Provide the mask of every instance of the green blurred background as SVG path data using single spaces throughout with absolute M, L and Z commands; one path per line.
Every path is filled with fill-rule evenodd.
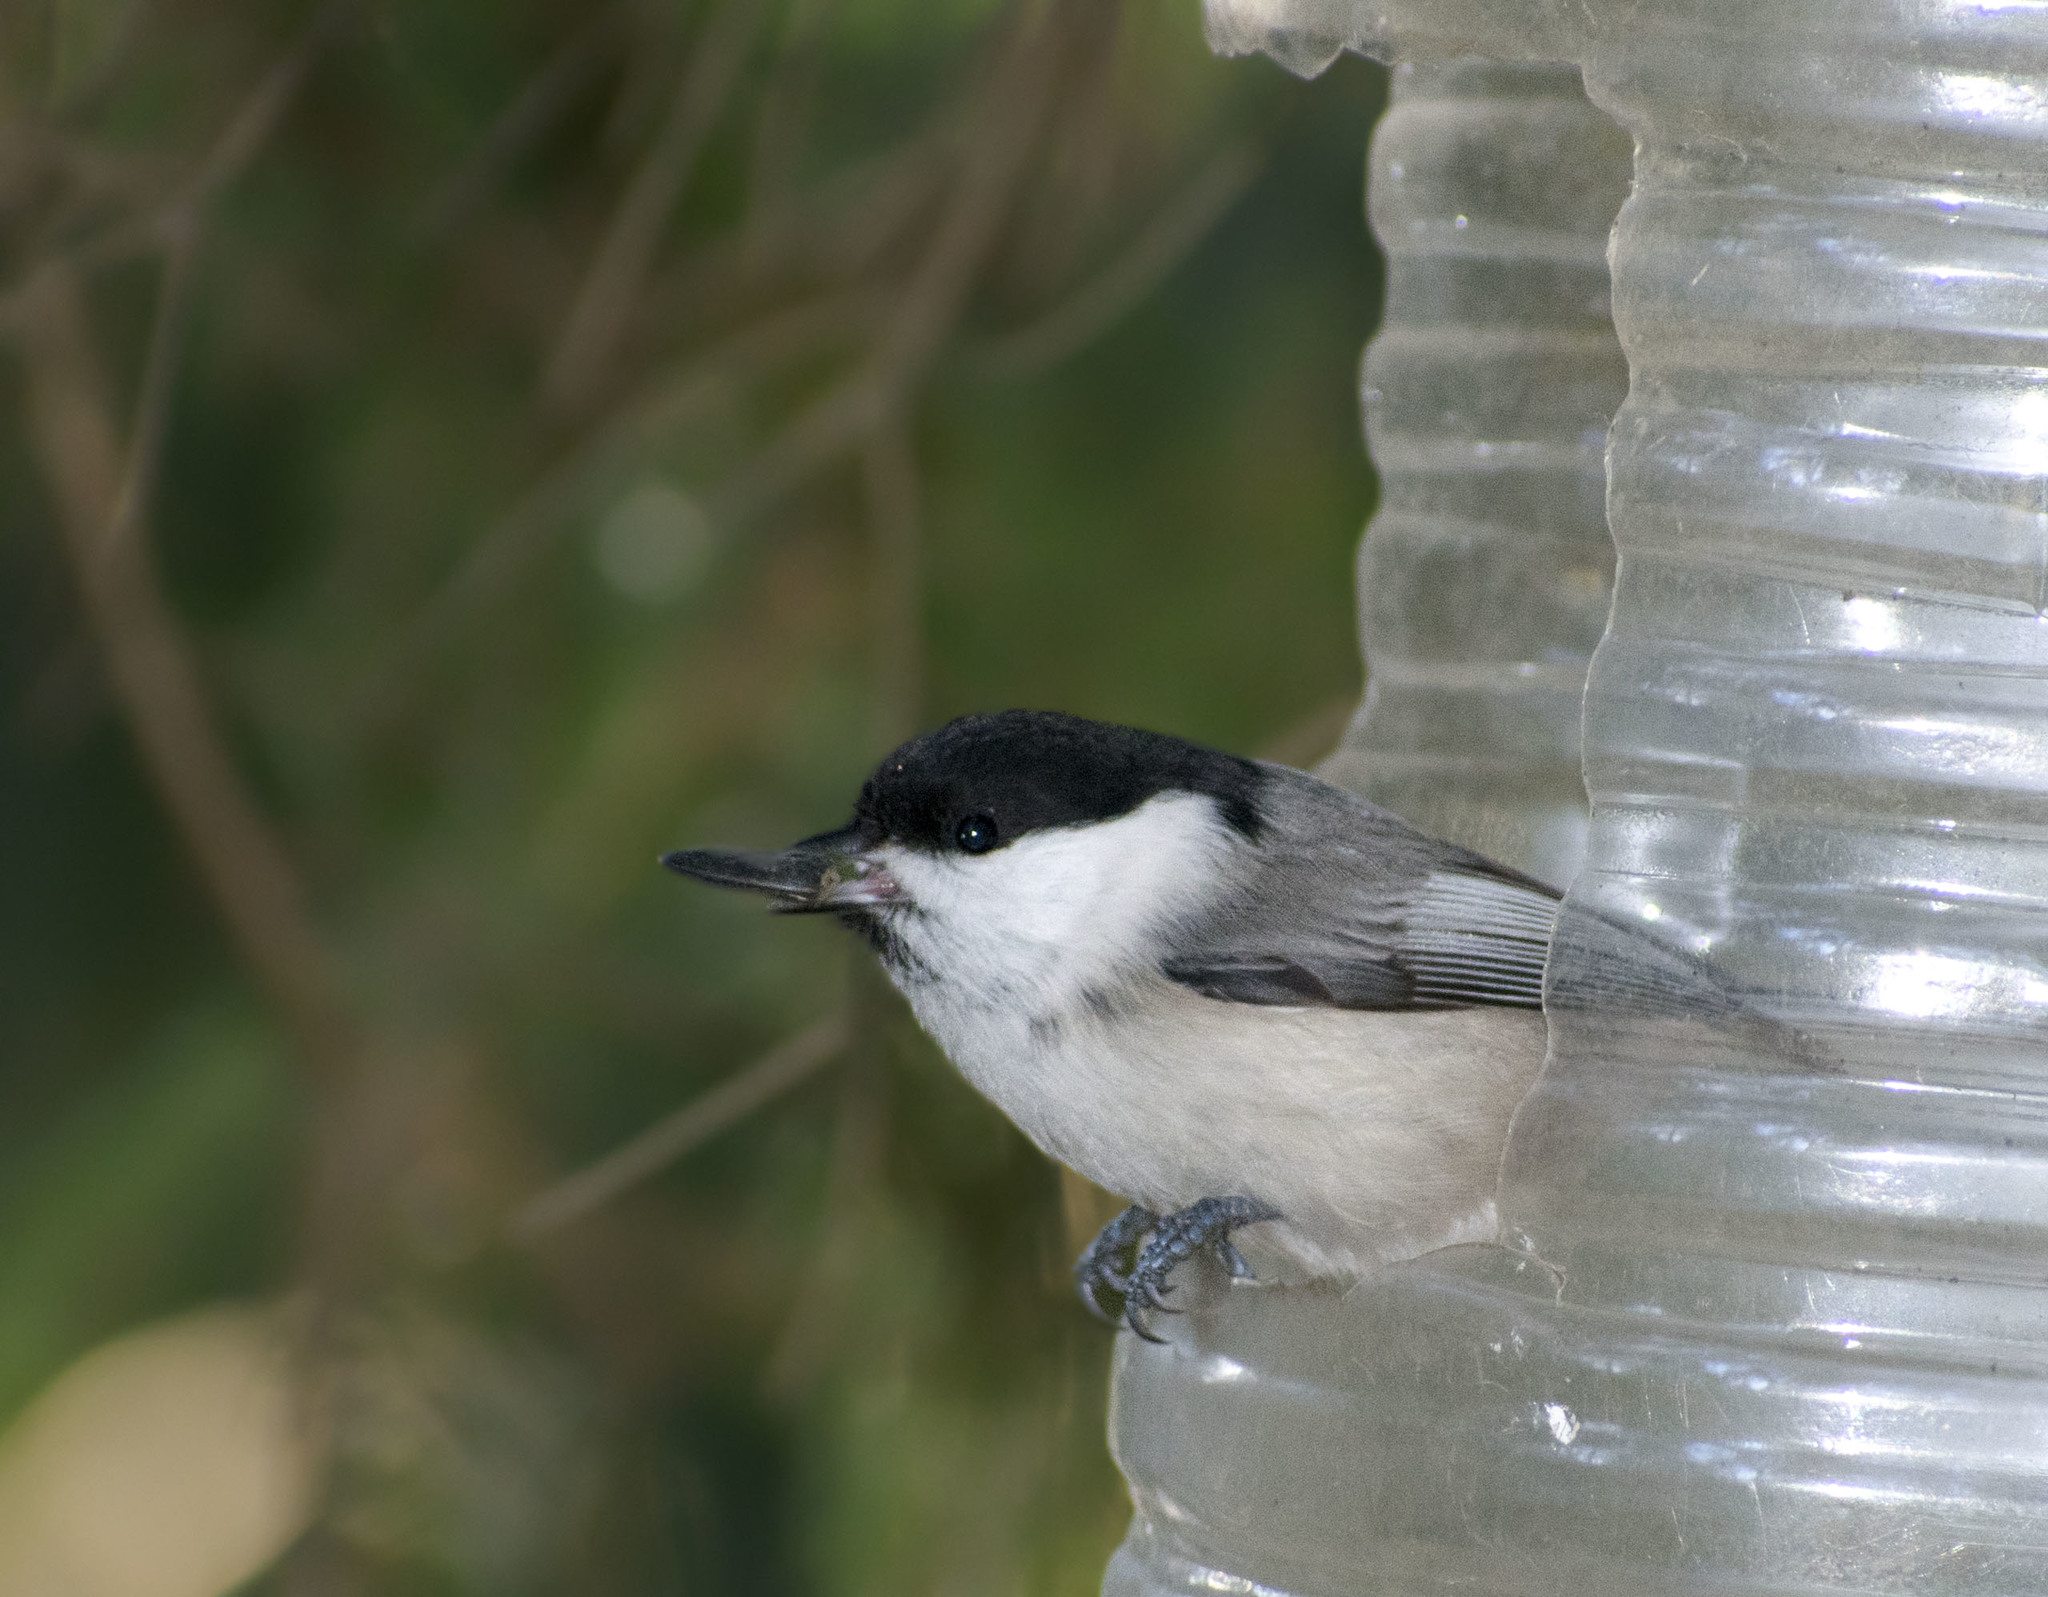
M 423 0 L 314 8 L 265 0 L 24 0 L 1 11 L 0 324 L 10 355 L 0 450 L 0 1536 L 0 1573 L 87 1561 L 65 1535 L 133 1552 L 35 1589 L 97 1597 L 265 1594 L 1089 1593 L 1129 1512 L 1102 1440 L 1110 1334 L 1073 1301 L 1067 1264 L 1099 1208 L 952 1075 L 842 933 L 682 883 L 653 864 L 667 847 L 776 843 L 839 823 L 863 774 L 899 736 L 975 708 L 1050 706 L 1306 762 L 1330 747 L 1359 688 L 1349 573 L 1374 488 L 1357 433 L 1356 367 L 1381 291 L 1361 208 L 1363 151 L 1385 76 L 1349 60 L 1312 85 L 1206 53 L 1195 0 Z M 761 1100 L 650 1177 L 566 1215 L 522 1206 L 732 1078 Z M 289 1436 L 219 1416 L 199 1368 L 289 1401 Z M 774 1051 L 841 1016 L 845 1046 Z M 252 1479 L 286 1483 L 266 1507 L 228 1512 Z

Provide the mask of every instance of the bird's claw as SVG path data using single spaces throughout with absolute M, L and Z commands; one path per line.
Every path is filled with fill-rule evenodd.
M 1183 1310 L 1164 1302 L 1164 1294 L 1173 1290 L 1171 1284 L 1159 1283 L 1149 1280 L 1134 1281 L 1126 1294 L 1128 1318 L 1131 1302 L 1140 1299 L 1151 1308 L 1165 1313 L 1179 1313 Z
M 1124 1269 L 1142 1237 L 1158 1223 L 1159 1216 L 1140 1205 L 1131 1205 L 1105 1225 L 1076 1261 L 1074 1273 L 1080 1299 L 1092 1315 L 1113 1326 L 1115 1319 L 1102 1305 L 1101 1296 L 1104 1290 L 1118 1297 L 1126 1296 L 1130 1284 Z
M 1241 1197 L 1208 1198 L 1162 1217 L 1135 1204 L 1106 1225 L 1076 1263 L 1075 1274 L 1082 1301 L 1097 1317 L 1111 1321 L 1100 1300 L 1105 1289 L 1123 1298 L 1122 1316 L 1134 1333 L 1148 1341 L 1163 1342 L 1146 1323 L 1147 1312 L 1182 1313 L 1163 1299 L 1173 1289 L 1168 1279 L 1175 1267 L 1198 1250 L 1209 1249 L 1234 1279 L 1252 1279 L 1252 1271 L 1230 1239 L 1232 1231 L 1247 1225 L 1280 1218 L 1279 1211 L 1257 1200 Z M 1150 1235 L 1127 1271 L 1119 1268 L 1148 1231 Z

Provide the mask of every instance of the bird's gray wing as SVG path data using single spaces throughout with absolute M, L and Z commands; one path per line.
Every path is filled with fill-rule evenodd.
M 1426 836 L 1389 813 L 1302 773 L 1270 766 L 1276 791 L 1267 833 L 1248 853 L 1247 875 L 1220 905 L 1181 932 L 1174 955 L 1160 966 L 1168 978 L 1212 998 L 1241 1003 L 1385 1010 L 1476 1005 L 1544 1007 L 1546 964 L 1553 964 L 1548 1005 L 1554 1013 L 1595 1015 L 1608 1028 L 1683 1021 L 1735 1036 L 1763 1053 L 1834 1066 L 1832 1056 L 1811 1038 L 1766 1016 L 1713 965 L 1621 918 L 1584 905 L 1563 906 L 1555 890 L 1462 848 Z
M 1210 940 L 1162 962 L 1168 978 L 1213 998 L 1248 1003 L 1371 1009 L 1438 1008 L 1480 1004 L 1541 1008 L 1545 959 L 1558 905 L 1547 889 L 1466 870 L 1435 871 L 1398 898 L 1337 879 L 1313 883 L 1292 899 L 1301 919 L 1249 916 L 1218 928 Z
M 1295 771 L 1278 772 L 1265 804 L 1266 829 L 1248 856 L 1247 873 L 1224 902 L 1185 930 L 1161 970 L 1169 979 L 1214 999 L 1255 1004 L 1375 1009 L 1438 1008 L 1482 1004 L 1539 1008 L 1547 953 L 1559 906 L 1555 891 L 1463 849 L 1425 836 L 1387 812 Z

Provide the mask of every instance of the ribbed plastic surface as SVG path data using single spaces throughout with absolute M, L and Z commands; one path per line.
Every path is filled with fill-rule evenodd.
M 1364 410 L 1371 453 L 1382 480 L 1381 506 L 1360 549 L 1360 634 L 1369 665 L 1367 704 L 1325 773 L 1426 827 L 1563 884 L 1580 861 L 1586 828 L 1579 727 L 1587 664 L 1607 618 L 1613 555 L 1602 504 L 1606 430 L 1626 391 L 1626 367 L 1609 315 L 1606 236 L 1628 186 L 1628 139 L 1584 98 L 1577 70 L 1468 62 L 1396 69 L 1391 107 L 1373 137 L 1368 198 L 1372 226 L 1387 256 L 1388 297 L 1382 326 L 1364 358 Z
M 1398 1593 L 2037 1594 L 2048 1590 L 2048 818 L 2048 13 L 2038 4 L 1583 3 L 1549 13 L 1596 100 L 1637 136 L 1636 182 L 1613 239 L 1614 314 L 1633 378 L 1611 438 L 1608 511 L 1621 558 L 1614 614 L 1588 684 L 1585 761 L 1595 816 L 1572 902 L 1631 920 L 1720 967 L 1790 1028 L 1775 1041 L 1623 1027 L 1595 1009 L 1556 1020 L 1552 1064 L 1516 1123 L 1502 1200 L 1515 1251 L 1463 1250 L 1401 1265 L 1350 1293 L 1209 1285 L 1206 1311 L 1175 1323 L 1173 1348 L 1121 1350 L 1114 1436 L 1141 1510 L 1106 1590 Z

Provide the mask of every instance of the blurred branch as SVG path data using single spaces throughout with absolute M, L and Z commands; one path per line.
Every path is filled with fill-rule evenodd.
M 1204 166 L 1182 191 L 1172 197 L 1113 260 L 1047 313 L 1021 329 L 983 342 L 969 354 L 973 366 L 988 377 L 1004 380 L 1035 375 L 1072 357 L 1106 332 L 1144 299 L 1213 229 L 1251 185 L 1266 162 L 1266 150 L 1253 144 L 1238 144 L 1223 151 Z
M 330 0 L 317 11 L 293 47 L 275 64 L 239 106 L 198 167 L 166 199 L 139 208 L 142 213 L 65 252 L 81 266 L 105 264 L 153 249 L 177 249 L 180 238 L 193 229 L 213 198 L 233 183 L 265 147 L 319 55 L 331 44 L 355 8 L 354 0 Z
M 743 522 L 858 448 L 892 417 L 940 352 L 997 237 L 1051 100 L 1062 39 L 1057 11 L 1022 16 L 992 79 L 975 98 L 981 112 L 956 160 L 947 202 L 929 245 L 883 319 L 883 330 L 866 359 L 705 495 L 707 513 L 721 529 Z M 374 715 L 429 650 L 550 545 L 594 482 L 647 431 L 647 410 L 636 406 L 623 420 L 614 419 L 554 469 L 486 532 L 387 654 L 361 704 Z M 874 291 L 857 287 L 829 294 L 760 323 L 695 360 L 660 390 L 673 395 L 711 379 L 742 381 L 747 367 L 768 368 L 806 352 L 842 325 L 848 309 L 872 306 Z M 915 198 L 930 151 L 920 138 L 890 170 L 905 195 Z
M 395 643 L 383 652 L 367 686 L 355 698 L 352 713 L 358 718 L 379 716 L 429 655 L 458 631 L 465 621 L 542 555 L 603 487 L 742 386 L 816 352 L 831 341 L 857 335 L 882 318 L 882 307 L 875 291 L 857 288 L 808 300 L 738 330 L 649 386 L 649 391 L 624 406 L 548 471 L 488 528 L 445 582 L 405 626 Z
M 9 327 L 18 319 L 20 300 L 43 259 L 62 257 L 80 271 L 185 247 L 196 221 L 216 194 L 234 181 L 265 145 L 312 63 L 350 13 L 353 0 L 331 0 L 317 13 L 298 41 L 243 100 L 196 168 L 182 175 L 155 147 L 113 152 L 97 148 L 59 126 L 22 115 L 6 128 L 7 148 L 0 164 L 0 211 L 9 212 L 10 227 L 22 228 L 24 216 L 44 212 L 42 226 L 28 226 L 27 270 L 0 300 Z
M 1053 95 L 1061 44 L 1063 12 L 1057 6 L 1045 14 L 1023 17 L 985 95 L 986 110 L 958 165 L 949 202 L 930 246 L 898 298 L 896 313 L 875 351 L 850 377 L 810 406 L 708 497 L 716 520 L 745 520 L 852 450 L 899 408 L 934 361 L 957 322 L 975 278 L 993 248 Z
M 592 1165 L 546 1189 L 516 1212 L 506 1228 L 513 1241 L 531 1242 L 586 1215 L 649 1178 L 807 1079 L 846 1047 L 850 1033 L 844 1016 L 833 1016 L 807 1028 L 688 1105 L 672 1113 Z
M 855 281 L 879 270 L 885 258 L 944 197 L 947 180 L 956 161 L 963 107 L 948 104 L 923 129 L 883 155 L 851 162 L 800 193 L 768 200 L 738 229 L 702 244 L 663 285 L 658 295 L 662 306 L 695 307 L 761 291 L 781 279 Z
M 300 882 L 279 839 L 250 796 L 214 720 L 193 649 L 159 590 L 140 528 L 154 473 L 177 332 L 170 319 L 183 297 L 176 254 L 166 269 L 165 299 L 143 385 L 144 405 L 125 464 L 79 283 L 68 264 L 46 263 L 27 286 L 22 332 L 32 444 L 55 495 L 67 546 L 92 631 L 147 767 L 237 945 L 313 1063 L 332 1067 L 339 1047 L 340 1014 L 334 970 L 308 915 Z
M 919 486 L 915 456 L 905 419 L 899 413 L 874 429 L 862 454 L 862 478 L 872 537 L 870 613 L 876 665 L 877 747 L 892 748 L 916 731 L 921 718 L 923 665 L 922 567 Z
M 67 120 L 74 121 L 98 108 L 109 98 L 131 58 L 137 38 L 144 32 L 144 21 L 152 7 L 144 0 L 133 0 L 114 15 L 110 37 L 103 41 L 96 52 L 97 59 L 69 84 L 56 87 L 50 101 L 52 109 Z
M 164 437 L 168 424 L 173 389 L 189 325 L 200 229 L 195 211 L 177 217 L 166 251 L 125 463 L 120 471 L 118 491 L 108 516 L 99 558 L 102 562 L 141 559 L 147 565 L 147 554 L 133 547 L 144 536 L 148 503 L 160 473 Z M 67 314 L 78 319 L 74 331 L 81 341 L 73 356 L 90 372 L 96 365 L 96 354 L 90 349 L 81 296 L 74 277 Z
M 445 178 L 419 212 L 418 231 L 426 240 L 438 240 L 450 232 L 477 208 L 518 159 L 556 125 L 619 52 L 624 43 L 623 18 L 618 8 L 607 8 L 578 28 L 494 121 L 470 153 Z
M 787 1403 L 802 1393 L 843 1340 L 862 1265 L 862 1242 L 874 1224 L 877 1190 L 882 1180 L 889 1139 L 890 1104 L 882 1049 L 887 1046 L 878 1009 L 886 983 L 878 967 L 860 963 L 849 1001 L 850 1058 L 840 1076 L 841 1095 L 816 1242 L 787 1318 L 767 1358 L 762 1379 L 766 1394 Z M 858 962 L 868 959 L 864 949 L 853 954 Z
M 330 6 L 298 45 L 247 98 L 182 193 L 161 211 L 167 245 L 158 302 L 127 448 L 123 450 L 77 267 L 59 258 L 42 263 L 23 286 L 17 327 L 23 354 L 32 445 L 52 490 L 88 621 L 146 765 L 238 947 L 316 1071 L 331 1072 L 340 1056 L 345 1032 L 335 969 L 308 912 L 301 883 L 280 840 L 247 789 L 212 714 L 194 649 L 158 586 L 145 532 L 191 300 L 191 285 L 204 206 L 249 163 L 274 129 L 341 8 Z
M 862 380 L 871 386 L 876 409 L 886 411 L 901 404 L 909 387 L 926 371 L 956 324 L 974 280 L 991 251 L 1053 96 L 1063 40 L 1063 7 L 1023 20 L 1008 59 L 988 91 L 988 112 L 960 166 L 952 200 L 927 255 L 903 292 L 898 316 Z
M 781 193 L 800 156 L 810 107 L 820 74 L 819 40 L 839 0 L 792 0 L 764 83 L 758 95 L 747 164 L 747 218 L 741 236 L 751 248 L 769 199 Z
M 543 400 L 556 408 L 569 408 L 585 399 L 598 380 L 639 299 L 662 232 L 714 126 L 724 112 L 767 8 L 760 0 L 726 0 L 704 27 L 660 131 L 620 202 L 609 229 L 570 309 L 543 380 Z
M 173 211 L 195 217 L 217 194 L 237 179 L 270 139 L 288 107 L 296 97 L 313 63 L 332 41 L 354 8 L 352 0 L 327 0 L 292 49 L 267 74 L 240 107 L 183 194 L 174 203 Z

